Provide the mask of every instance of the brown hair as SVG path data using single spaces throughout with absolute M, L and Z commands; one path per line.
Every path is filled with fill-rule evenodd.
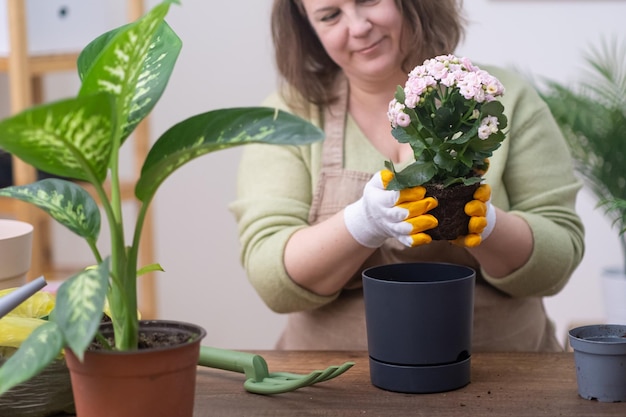
M 271 19 L 276 65 L 283 82 L 286 82 L 296 95 L 283 91 L 286 100 L 291 106 L 300 107 L 305 103 L 298 103 L 297 95 L 301 100 L 320 106 L 325 106 L 335 99 L 332 89 L 333 82 L 340 69 L 337 65 L 327 54 L 310 24 L 300 0 L 274 0 Z M 403 68 L 407 73 L 426 59 L 441 54 L 452 53 L 464 36 L 465 22 L 462 13 L 462 0 L 394 0 L 404 20 L 406 27 L 403 44 L 412 47 L 411 51 L 406 50 L 406 57 L 403 63 Z

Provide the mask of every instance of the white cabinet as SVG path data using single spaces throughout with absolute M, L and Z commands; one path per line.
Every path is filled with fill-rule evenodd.
M 127 0 L 25 0 L 25 9 L 29 55 L 44 55 L 77 52 L 98 35 L 127 22 Z M 9 52 L 9 41 L 7 7 L 7 0 L 0 0 L 0 56 L 7 56 Z

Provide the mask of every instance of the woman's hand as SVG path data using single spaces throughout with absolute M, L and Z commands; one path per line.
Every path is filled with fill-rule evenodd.
M 452 242 L 455 244 L 467 247 L 475 247 L 481 244 L 491 233 L 495 227 L 496 219 L 496 211 L 491 202 L 491 187 L 487 184 L 481 184 L 479 188 L 474 193 L 473 197 L 474 199 L 466 204 L 464 210 L 466 215 L 470 216 L 468 227 L 468 235 L 459 237 Z
M 437 226 L 437 220 L 426 212 L 437 206 L 434 198 L 424 198 L 425 191 L 422 186 L 399 191 L 385 190 L 385 184 L 394 176 L 390 171 L 384 170 L 375 174 L 364 188 L 362 198 L 329 218 L 323 221 L 296 231 L 289 240 L 285 249 L 284 262 L 287 271 L 292 280 L 302 287 L 317 294 L 325 296 L 335 294 L 345 286 L 371 254 L 389 237 L 397 238 L 409 246 L 431 242 L 431 237 L 422 232 Z
M 437 226 L 439 221 L 427 212 L 437 206 L 437 200 L 431 197 L 425 197 L 426 189 L 421 186 L 413 187 L 398 191 L 385 189 L 387 185 L 393 178 L 393 173 L 388 170 L 383 170 L 376 173 L 365 186 L 362 197 L 354 203 L 346 207 L 344 211 L 344 221 L 349 232 L 358 243 L 369 248 L 376 248 L 381 246 L 387 238 L 395 238 L 408 247 L 431 243 L 432 238 L 424 232 Z

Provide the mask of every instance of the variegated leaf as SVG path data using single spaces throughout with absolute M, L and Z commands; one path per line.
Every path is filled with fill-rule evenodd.
M 102 93 L 93 95 L 69 99 L 34 107 L 0 122 L 0 147 L 39 169 L 59 176 L 94 182 L 102 182 L 106 178 L 111 149 L 112 126 L 114 121 L 113 103 L 110 95 Z
M 270 108 L 260 107 L 250 107 L 215 110 L 191 117 L 177 124 L 164 133 L 152 147 L 143 165 L 141 175 L 136 186 L 135 193 L 140 200 L 145 202 L 151 199 L 162 182 L 174 171 L 191 160 L 207 153 L 249 143 L 264 143 L 290 145 L 304 145 L 321 139 L 325 136 L 322 131 L 310 123 L 289 113 Z
M 182 45 L 181 40 L 163 20 L 169 8 L 169 2 L 164 2 L 154 8 L 142 18 L 135 22 L 116 29 L 97 38 L 85 48 L 78 59 L 79 71 L 83 80 L 80 95 L 89 94 L 98 91 L 105 91 L 115 96 L 117 100 L 118 117 L 122 122 L 121 143 L 131 133 L 139 122 L 147 116 L 162 95 L 173 69 Z
M 45 179 L 32 184 L 21 186 L 13 186 L 0 189 L 0 196 L 15 198 L 32 204 L 47 212 L 50 216 L 76 234 L 95 243 L 98 238 L 101 225 L 101 216 L 97 204 L 90 195 L 80 186 L 72 182 L 58 179 Z
M 182 41 L 166 22 L 162 22 L 157 33 L 154 37 L 144 61 L 144 65 L 140 73 L 129 108 L 130 112 L 124 127 L 123 137 L 130 135 L 135 128 L 151 111 L 158 102 L 166 87 L 182 47 Z
M 109 281 L 109 263 L 107 259 L 96 268 L 83 270 L 63 283 L 58 289 L 54 319 L 58 324 L 68 345 L 80 360 L 82 360 L 84 352 L 93 340 L 102 318 Z
M 47 322 L 34 330 L 15 353 L 0 367 L 0 395 L 17 385 L 28 380 L 39 373 L 48 365 L 54 361 L 60 354 L 64 345 L 62 335 L 56 323 L 52 322 Z

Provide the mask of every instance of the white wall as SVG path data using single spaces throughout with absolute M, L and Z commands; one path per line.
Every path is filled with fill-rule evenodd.
M 235 198 L 235 176 L 240 150 L 234 149 L 200 158 L 168 179 L 157 196 L 155 212 L 158 229 L 158 259 L 166 269 L 159 282 L 161 317 L 194 321 L 204 325 L 209 332 L 204 344 L 235 348 L 271 348 L 285 318 L 274 314 L 262 304 L 249 284 L 239 261 L 236 225 L 226 206 Z M 269 27 L 270 0 L 224 2 L 184 1 L 181 7 L 171 8 L 169 22 L 184 41 L 182 53 L 167 91 L 152 120 L 155 133 L 163 130 L 173 122 L 193 114 L 220 107 L 256 105 L 273 90 L 275 85 Z
M 235 176 L 240 150 L 231 150 L 199 158 L 166 180 L 153 205 L 156 223 L 157 260 L 167 271 L 158 278 L 160 317 L 197 322 L 209 331 L 204 344 L 233 348 L 271 348 L 285 319 L 269 311 L 259 300 L 247 281 L 239 262 L 236 226 L 226 206 L 234 197 Z M 175 122 L 191 115 L 215 108 L 258 104 L 274 88 L 275 82 L 269 33 L 269 14 L 271 0 L 217 2 L 185 0 L 181 6 L 172 6 L 168 20 L 184 41 L 183 50 L 167 90 L 150 119 L 154 138 Z M 466 0 L 465 5 L 472 23 L 469 28 L 467 41 L 458 52 L 475 60 L 515 67 L 538 76 L 570 79 L 575 77 L 581 64 L 580 53 L 589 43 L 597 41 L 603 34 L 624 36 L 626 31 L 619 19 L 626 14 L 626 2 L 598 1 Z M 546 301 L 562 335 L 570 322 L 601 320 L 603 316 L 598 278 L 600 268 L 621 262 L 615 234 L 599 212 L 593 209 L 594 201 L 586 192 L 580 198 L 579 209 L 587 228 L 587 251 L 584 261 L 573 277 L 571 283 L 561 294 Z M 47 84 L 50 98 L 72 94 L 77 89 L 75 75 L 54 76 Z M 67 259 L 75 257 L 80 244 L 59 229 L 54 232 L 64 248 L 57 256 Z M 8 96 L 6 78 L 0 76 L 0 97 Z M 7 114 L 7 102 L 0 102 L 0 113 Z

